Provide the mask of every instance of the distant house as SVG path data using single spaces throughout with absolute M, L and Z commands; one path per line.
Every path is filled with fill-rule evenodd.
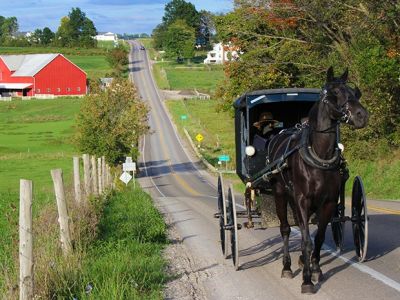
M 27 55 L 0 55 L 0 96 L 33 96 L 42 94 L 55 95 L 84 95 L 87 91 L 87 77 L 85 72 L 61 54 L 29 54 Z
M 207 53 L 207 57 L 204 61 L 204 64 L 221 64 L 227 61 L 236 60 L 239 58 L 239 49 L 229 43 L 228 45 L 223 45 L 222 43 L 218 43 L 213 45 L 213 50 L 212 50 Z
M 117 42 L 118 40 L 117 34 L 110 32 L 99 32 L 98 35 L 95 36 L 95 39 L 99 41 L 110 41 Z

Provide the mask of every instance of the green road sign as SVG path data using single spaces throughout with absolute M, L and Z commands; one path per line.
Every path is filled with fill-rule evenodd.
M 219 161 L 229 162 L 230 160 L 230 156 L 228 155 L 221 155 L 217 158 L 219 158 Z

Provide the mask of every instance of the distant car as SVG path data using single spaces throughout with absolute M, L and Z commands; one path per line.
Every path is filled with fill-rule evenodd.
M 140 50 L 145 50 L 145 47 L 144 46 L 140 46 Z

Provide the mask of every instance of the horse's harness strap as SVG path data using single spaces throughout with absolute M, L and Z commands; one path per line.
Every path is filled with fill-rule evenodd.
M 340 156 L 341 152 L 340 149 L 336 148 L 334 154 L 332 158 L 326 160 L 321 158 L 316 154 L 314 150 L 308 142 L 309 140 L 309 134 L 310 130 L 309 127 L 305 127 L 302 132 L 299 153 L 304 162 L 309 166 L 324 170 L 338 170 L 340 167 Z

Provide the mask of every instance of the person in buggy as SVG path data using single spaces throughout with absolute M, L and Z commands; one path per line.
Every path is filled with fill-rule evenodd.
M 253 141 L 253 145 L 255 149 L 259 151 L 261 150 L 265 150 L 268 144 L 269 140 L 273 137 L 275 132 L 274 130 L 277 126 L 279 123 L 279 121 L 275 120 L 271 112 L 262 112 L 259 117 L 259 119 L 257 122 L 253 123 L 253 126 L 257 128 L 257 131 L 254 136 Z

